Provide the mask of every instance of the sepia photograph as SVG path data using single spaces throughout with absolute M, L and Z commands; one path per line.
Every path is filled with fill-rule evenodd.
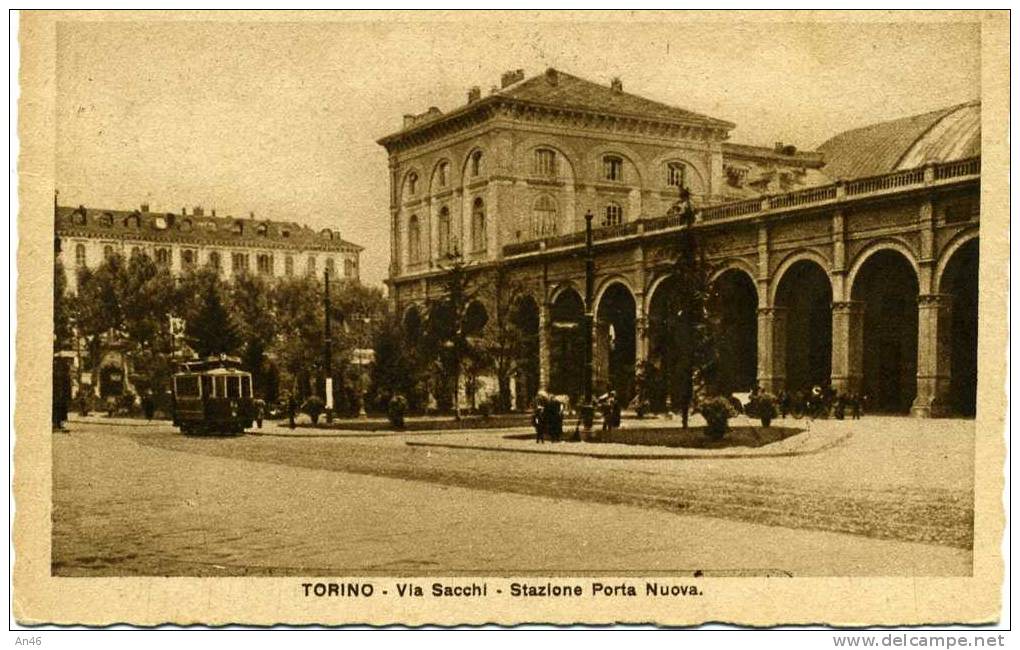
M 1000 608 L 1007 278 L 996 268 L 1008 263 L 1008 12 L 398 12 L 27 12 L 20 13 L 19 295 L 15 435 L 15 619 L 23 623 L 388 624 L 578 623 L 891 625 L 996 622 Z

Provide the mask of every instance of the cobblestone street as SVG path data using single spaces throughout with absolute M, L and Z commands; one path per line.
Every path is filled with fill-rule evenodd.
M 564 442 L 535 455 L 533 441 L 507 441 L 505 431 L 411 434 L 295 436 L 271 423 L 261 434 L 233 438 L 185 438 L 166 423 L 71 422 L 69 433 L 54 433 L 53 570 L 57 575 L 351 575 L 640 573 L 814 575 L 969 575 L 973 518 L 973 422 L 960 420 L 914 420 L 873 417 L 855 422 L 817 421 L 809 431 L 790 438 L 793 452 L 784 456 L 639 459 L 594 457 L 581 454 L 611 446 Z

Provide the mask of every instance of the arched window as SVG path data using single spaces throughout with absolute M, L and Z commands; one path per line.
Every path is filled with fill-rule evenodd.
M 112 213 L 107 212 L 103 214 L 100 220 L 100 224 L 105 227 L 112 227 L 114 219 Z
M 421 228 L 419 219 L 417 215 L 413 215 L 409 218 L 408 225 L 408 257 L 409 263 L 413 264 L 421 261 Z
M 472 250 L 476 252 L 483 251 L 487 248 L 487 241 L 485 211 L 483 200 L 480 197 L 475 199 L 472 209 L 471 231 L 472 241 Z
M 110 259 L 114 254 L 114 250 L 112 245 L 105 245 L 103 248 L 103 256 L 104 260 Z
M 438 165 L 437 172 L 437 182 L 439 187 L 446 187 L 448 183 L 448 174 L 449 162 L 443 161 Z
M 555 177 L 557 174 L 557 159 L 555 150 L 547 148 L 539 148 L 534 151 L 533 172 L 535 175 L 545 177 Z
M 143 255 L 141 248 L 137 246 L 132 246 L 130 252 L 130 259 L 136 259 Z
M 292 255 L 286 254 L 284 260 L 284 270 L 285 276 L 289 277 L 293 276 L 294 272 L 294 260 Z
M 440 256 L 445 256 L 451 252 L 450 246 L 451 236 L 451 222 L 449 208 L 445 206 L 440 209 L 438 217 L 437 246 L 437 251 Z
M 682 187 L 686 187 L 686 168 L 684 164 L 679 162 L 671 162 L 667 164 L 666 174 L 667 176 L 667 185 L 671 186 Z
M 608 155 L 603 157 L 603 179 L 611 181 L 623 181 L 623 159 L 615 155 Z
M 557 205 L 555 199 L 547 194 L 539 197 L 534 205 L 533 209 L 531 229 L 531 234 L 533 238 L 539 238 L 551 236 L 558 234 L 558 224 Z
M 189 270 L 194 268 L 197 255 L 195 251 L 191 249 L 182 249 L 180 255 L 182 269 Z
M 350 259 L 346 259 L 344 262 L 344 274 L 345 278 L 354 278 L 356 275 L 356 268 L 354 262 Z
M 274 266 L 273 261 L 273 255 L 265 253 L 261 253 L 256 255 L 256 264 L 257 272 L 262 275 L 273 275 L 273 270 Z
M 161 266 L 165 267 L 169 267 L 171 264 L 171 248 L 156 248 L 156 263 Z
M 262 223 L 257 226 L 257 234 L 264 237 L 268 235 L 268 223 Z
M 86 246 L 82 243 L 78 243 L 75 247 L 75 262 L 77 267 L 81 268 L 86 266 Z
M 407 190 L 408 194 L 414 196 L 417 192 L 417 188 L 418 176 L 416 172 L 411 172 L 407 177 Z
M 602 225 L 603 227 L 619 225 L 623 223 L 623 208 L 618 204 L 611 202 L 604 207 Z
M 233 233 L 237 235 L 243 235 L 244 229 L 244 223 L 241 221 L 235 221 L 233 228 Z
M 317 272 L 316 265 L 316 260 L 315 256 L 310 255 L 307 260 L 306 270 L 306 274 L 310 276 L 315 276 Z
M 220 253 L 216 251 L 209 252 L 208 263 L 209 267 L 219 272 L 221 268 L 221 260 Z
M 331 257 L 326 259 L 326 271 L 331 277 L 335 276 L 335 260 Z
M 470 175 L 473 177 L 477 177 L 481 172 L 481 167 L 482 155 L 483 155 L 481 151 L 476 151 L 472 153 L 470 161 Z

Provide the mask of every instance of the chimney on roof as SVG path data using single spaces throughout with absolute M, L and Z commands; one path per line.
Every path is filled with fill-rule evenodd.
M 140 207 L 141 208 L 141 212 L 146 213 L 150 212 L 149 211 L 149 207 L 150 207 L 148 203 L 142 203 Z
M 216 209 L 214 208 L 212 208 L 211 212 L 211 216 L 214 217 L 216 217 Z
M 473 103 L 481 99 L 481 91 L 479 86 L 472 86 L 468 91 L 467 100 L 468 104 Z
M 556 86 L 558 83 L 558 71 L 553 68 L 548 68 L 545 74 L 547 82 L 551 85 Z
M 403 119 L 403 127 L 408 128 L 414 125 L 416 116 L 412 114 L 404 114 Z
M 182 207 L 181 212 L 182 216 L 186 216 L 187 212 L 186 211 L 186 207 Z
M 774 145 L 774 152 L 777 153 L 782 153 L 784 145 L 782 141 L 776 141 Z
M 613 77 L 611 81 L 610 85 L 613 91 L 618 92 L 618 93 L 623 92 L 623 86 L 622 81 L 620 77 Z
M 513 70 L 504 72 L 501 77 L 501 88 L 505 88 L 524 79 L 524 70 L 522 69 Z
M 205 216 L 204 215 L 204 210 L 202 206 L 197 206 L 193 208 L 193 215 L 197 217 Z
M 255 218 L 255 214 L 254 211 L 251 211 L 249 215 L 249 218 L 253 220 Z

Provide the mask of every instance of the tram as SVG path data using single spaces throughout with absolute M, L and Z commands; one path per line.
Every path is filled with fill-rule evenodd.
M 241 369 L 240 358 L 223 355 L 202 360 L 179 363 L 179 371 L 173 375 L 173 395 L 174 399 L 173 422 L 185 435 L 210 434 L 242 434 L 246 428 L 251 427 L 256 414 L 251 374 Z

